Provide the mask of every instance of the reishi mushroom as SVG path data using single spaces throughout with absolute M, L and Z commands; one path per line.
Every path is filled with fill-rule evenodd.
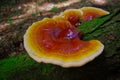
M 80 10 L 82 9 L 69 9 L 67 10 L 60 14 L 66 18 L 64 19 L 67 19 L 72 25 L 77 26 L 80 24 L 81 16 L 82 18 L 83 12 Z
M 94 18 L 103 16 L 109 14 L 109 12 L 99 8 L 91 7 L 85 7 L 81 8 L 81 9 L 83 13 L 82 19 L 83 21 L 90 20 Z
M 35 60 L 38 62 L 50 63 L 58 65 L 64 67 L 74 67 L 81 66 L 92 60 L 96 57 L 101 54 L 104 48 L 104 45 L 98 40 L 91 40 L 87 41 L 81 40 L 81 39 L 78 34 L 81 33 L 81 32 L 76 29 L 75 25 L 72 24 L 71 21 L 70 21 L 64 17 L 62 17 L 61 15 L 51 18 L 45 18 L 42 20 L 34 23 L 29 27 L 24 36 L 24 44 L 25 48 L 30 56 Z

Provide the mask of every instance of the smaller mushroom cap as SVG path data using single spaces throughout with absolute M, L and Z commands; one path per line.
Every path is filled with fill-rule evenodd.
M 75 26 L 78 26 L 80 23 L 81 18 L 83 14 L 83 12 L 79 9 L 69 9 L 61 13 L 61 16 L 65 17 L 66 20 L 67 18 L 68 22 L 69 20 L 71 24 Z
M 83 21 L 90 20 L 94 18 L 103 16 L 109 14 L 109 12 L 104 10 L 100 8 L 90 7 L 85 7 L 81 8 L 81 9 L 83 13 L 82 19 Z

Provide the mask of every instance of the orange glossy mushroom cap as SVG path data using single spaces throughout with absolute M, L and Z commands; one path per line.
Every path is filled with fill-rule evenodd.
M 83 21 L 90 20 L 94 18 L 103 16 L 109 14 L 109 12 L 99 8 L 91 7 L 85 7 L 81 8 L 81 9 L 83 13 L 82 19 Z
M 46 18 L 38 22 L 36 22 L 29 27 L 24 36 L 24 44 L 25 48 L 30 56 L 35 60 L 39 62 L 50 63 L 62 66 L 63 67 L 72 67 L 81 66 L 92 60 L 99 55 L 100 55 L 103 50 L 104 46 L 101 42 L 97 40 L 93 40 L 87 41 L 80 40 L 78 35 L 79 31 L 77 31 L 73 25 L 67 20 L 62 17 L 56 17 L 52 18 Z
M 83 14 L 81 10 L 79 9 L 69 9 L 67 10 L 60 14 L 66 18 L 64 19 L 67 19 L 72 25 L 77 26 L 80 24 L 80 20 L 81 20 Z

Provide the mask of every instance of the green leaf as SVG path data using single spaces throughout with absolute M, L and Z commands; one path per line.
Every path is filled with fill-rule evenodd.
M 34 14 L 31 14 L 31 16 L 35 17 L 39 14 L 36 13 L 32 13 Z
M 42 5 L 44 3 L 42 2 L 37 2 L 38 5 Z
M 55 6 L 51 8 L 50 11 L 53 12 L 58 10 L 59 8 Z
M 8 20 L 7 22 L 9 25 L 13 25 L 13 24 L 12 20 Z
M 101 26 L 102 26 L 110 20 L 111 20 L 111 18 L 115 16 L 118 12 L 114 12 L 114 13 L 101 17 L 95 18 L 91 20 L 86 21 L 81 23 L 81 25 L 77 27 L 78 29 L 79 30 L 83 32 L 84 34 L 88 34 L 94 31 Z

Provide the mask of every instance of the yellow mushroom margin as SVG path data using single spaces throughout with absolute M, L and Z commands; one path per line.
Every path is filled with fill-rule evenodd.
M 83 7 L 81 8 L 80 8 L 83 13 L 82 20 L 84 20 L 85 16 L 88 15 L 90 16 L 90 14 L 94 14 L 97 16 L 95 17 L 99 17 L 110 14 L 109 12 L 100 8 L 92 7 Z M 92 16 L 93 15 L 91 15 L 91 16 Z

